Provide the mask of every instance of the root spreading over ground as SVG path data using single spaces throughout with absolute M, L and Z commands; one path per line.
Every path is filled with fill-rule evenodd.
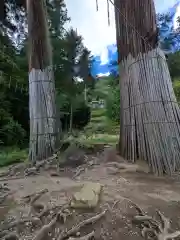
M 39 163 L 35 166 L 31 166 L 24 164 L 20 164 L 0 172 L 0 239 L 13 240 L 29 239 L 38 240 L 66 240 L 64 239 L 74 240 L 105 239 L 122 240 L 155 239 L 159 240 L 174 239 L 180 237 L 179 213 L 180 207 L 179 201 L 180 197 L 179 184 L 178 179 L 166 178 L 158 178 L 149 174 L 140 164 L 132 165 L 119 158 L 108 160 L 103 151 L 101 154 L 90 154 L 84 157 L 85 161 L 81 166 L 60 168 L 57 164 L 57 156 Z M 82 185 L 90 182 L 98 182 L 104 186 L 98 204 L 95 208 L 72 208 L 70 203 L 74 194 L 82 188 Z

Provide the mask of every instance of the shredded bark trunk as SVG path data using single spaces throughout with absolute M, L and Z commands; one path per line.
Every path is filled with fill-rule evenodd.
M 150 168 L 151 172 L 161 175 L 166 174 L 171 175 L 180 168 L 180 111 L 174 91 L 168 67 L 164 53 L 158 46 L 158 35 L 155 9 L 153 0 L 115 0 L 114 3 L 117 8 L 115 8 L 117 41 L 120 64 L 120 89 L 121 93 L 120 106 L 121 111 L 120 122 L 120 137 L 119 144 L 120 154 L 126 159 L 134 163 L 138 158 L 147 162 Z

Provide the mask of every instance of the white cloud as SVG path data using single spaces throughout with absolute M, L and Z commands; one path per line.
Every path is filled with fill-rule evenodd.
M 96 76 L 101 77 L 105 76 L 103 77 L 108 76 L 111 74 L 108 72 L 104 74 L 100 73 Z
M 108 26 L 107 7 L 107 1 L 105 0 L 98 0 L 98 4 L 99 10 L 97 13 L 96 8 L 96 1 L 94 0 L 66 0 L 67 10 L 68 8 L 68 13 L 71 18 L 71 25 L 75 28 L 77 28 L 78 32 L 84 37 L 84 41 L 87 46 L 92 52 L 97 54 L 101 53 L 106 46 L 110 44 L 115 43 L 116 39 L 115 30 L 114 11 L 114 7 L 110 4 L 110 26 Z
M 174 27 L 176 30 L 178 26 L 177 19 L 180 15 L 180 4 L 177 8 L 177 11 L 174 18 Z

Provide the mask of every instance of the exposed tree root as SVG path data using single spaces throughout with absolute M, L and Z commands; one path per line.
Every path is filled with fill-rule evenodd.
M 37 161 L 35 165 L 25 169 L 24 172 L 24 176 L 30 176 L 37 175 L 39 173 L 40 169 L 44 167 L 47 164 L 51 165 L 54 161 L 56 158 L 57 160 L 57 154 L 54 154 L 53 156 L 41 161 Z
M 2 196 L 0 196 L 0 204 L 2 204 L 6 199 L 10 193 L 7 193 Z
M 35 203 L 35 201 L 36 201 L 44 194 L 48 192 L 48 189 L 44 189 L 40 191 L 34 195 L 31 199 L 30 203 L 31 205 Z
M 75 237 L 77 238 L 71 237 L 67 240 L 89 240 L 93 238 L 95 234 L 95 231 L 92 231 L 92 232 L 84 236 L 80 237 Z
M 41 210 L 39 214 L 38 215 L 39 218 L 42 219 L 47 211 L 48 210 L 48 206 L 44 205 L 46 204 L 41 203 L 39 206 L 40 211 Z M 34 210 L 36 206 L 37 205 L 34 205 Z M 40 207 L 41 207 L 41 208 L 40 209 Z
M 0 229 L 0 233 L 2 230 L 2 232 L 7 230 L 12 229 L 16 227 L 20 227 L 19 226 L 24 224 L 28 222 L 30 222 L 34 225 L 40 225 L 41 223 L 40 219 L 36 217 L 32 217 L 34 218 L 29 218 L 23 219 L 9 223 L 9 224 L 1 228 L 3 229 Z
M 35 166 L 37 170 L 41 170 L 39 169 L 43 167 L 47 164 L 52 164 L 55 159 L 57 159 L 57 154 L 54 154 L 54 155 L 46 159 L 41 161 L 37 161 Z
M 9 230 L 1 230 L 0 228 L 0 239 L 2 239 L 7 235 L 9 234 Z
M 37 192 L 24 196 L 23 199 L 24 199 L 28 202 L 30 202 L 33 197 L 39 195 L 37 196 L 41 195 L 40 196 L 45 193 L 49 191 L 46 189 L 42 189 L 44 190 L 41 190 Z
M 0 178 L 8 177 L 9 175 L 9 171 L 5 171 L 7 172 L 3 172 L 0 174 Z
M 143 214 L 139 215 L 134 217 L 134 221 L 137 223 L 141 224 L 141 229 L 142 227 L 141 233 L 144 238 L 146 238 L 150 237 L 150 238 L 154 237 L 158 240 L 164 240 L 173 239 L 180 236 L 180 231 L 176 231 L 172 233 L 169 233 L 170 227 L 170 220 L 163 215 L 160 211 L 157 211 L 158 217 L 159 215 L 160 222 L 153 218 L 153 217 Z M 142 214 L 143 212 L 138 206 L 134 204 L 136 207 L 136 209 L 139 209 Z
M 4 184 L 0 184 L 0 190 L 3 191 L 10 191 L 10 189 L 8 188 L 6 183 L 2 183 Z
M 24 170 L 24 176 L 33 176 L 38 174 L 38 169 L 35 167 L 30 167 L 32 168 L 28 168 Z
M 18 176 L 10 177 L 12 176 L 8 176 L 5 178 L 0 178 L 0 182 L 11 181 L 11 180 L 24 179 L 24 177 L 22 176 Z
M 73 177 L 74 178 L 75 178 L 80 175 L 84 170 L 85 172 L 85 168 L 81 167 L 80 167 L 78 168 L 77 168 L 76 172 Z
M 57 212 L 58 209 L 60 213 L 60 210 L 62 212 L 66 212 L 66 209 L 67 211 L 69 207 L 69 203 L 68 203 L 66 204 L 65 204 L 61 206 L 57 206 L 51 207 L 45 206 L 44 210 L 41 210 L 43 211 L 39 214 L 39 218 L 41 218 L 45 216 L 47 216 L 50 212 L 54 213 L 53 212 Z M 56 214 L 52 214 L 54 215 Z
M 92 217 L 81 222 L 77 225 L 71 229 L 66 232 L 62 232 L 58 238 L 58 240 L 62 240 L 74 235 L 76 235 L 76 233 L 80 231 L 80 229 L 89 224 L 92 224 L 96 222 L 105 215 L 105 214 L 107 210 L 106 210 L 101 213 Z
M 48 192 L 48 189 L 44 189 L 40 191 L 31 197 L 29 198 L 31 199 L 30 202 L 30 208 L 28 216 L 29 215 L 30 216 L 32 211 L 35 210 L 36 205 L 35 204 L 36 201 L 44 194 Z M 45 205 L 43 204 L 40 205 L 44 208 L 42 209 L 45 209 Z
M 38 233 L 33 239 L 34 240 L 42 240 L 46 239 L 47 235 L 50 233 L 52 233 L 53 229 L 54 229 L 57 222 L 61 222 L 63 218 L 63 222 L 65 221 L 64 218 L 65 214 L 63 213 L 61 212 L 63 211 L 59 211 L 56 215 L 51 221 L 51 222 L 43 226 Z
M 4 238 L 4 240 L 17 240 L 20 238 L 16 235 L 18 234 L 12 233 L 7 234 Z

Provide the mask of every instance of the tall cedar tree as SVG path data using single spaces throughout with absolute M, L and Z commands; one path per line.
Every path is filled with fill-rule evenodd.
M 120 127 L 120 141 L 119 146 L 121 155 L 131 161 L 135 162 L 138 158 L 147 162 L 154 173 L 161 174 L 166 173 L 171 174 L 180 167 L 180 114 L 179 107 L 176 101 L 168 68 L 164 54 L 158 46 L 158 31 L 157 27 L 155 9 L 153 0 L 129 0 L 123 1 L 119 0 L 115 0 L 115 12 L 117 39 L 117 44 L 118 48 L 121 79 L 120 84 L 121 97 L 120 102 L 121 106 Z

